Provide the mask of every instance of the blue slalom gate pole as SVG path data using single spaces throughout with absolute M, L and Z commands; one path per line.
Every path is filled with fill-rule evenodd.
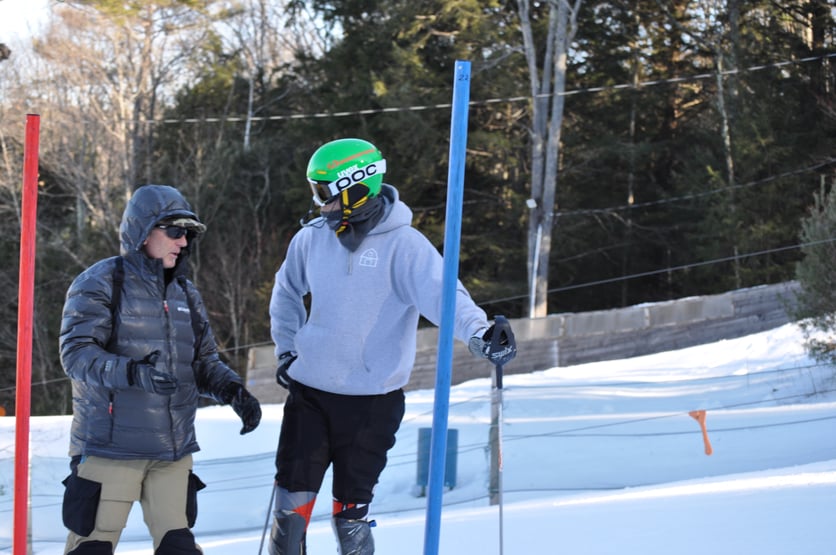
M 433 422 L 430 449 L 427 513 L 425 531 L 424 555 L 438 555 L 439 545 L 442 499 L 446 456 L 449 404 L 453 353 L 453 335 L 458 274 L 467 132 L 469 95 L 470 91 L 470 62 L 457 60 L 455 64 L 449 157 L 448 184 L 443 261 L 443 286 L 440 329 L 439 333 Z

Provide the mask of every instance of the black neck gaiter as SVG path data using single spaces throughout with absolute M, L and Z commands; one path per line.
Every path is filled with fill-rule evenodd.
M 353 253 L 359 246 L 368 234 L 377 224 L 385 213 L 386 202 L 382 197 L 376 196 L 359 203 L 355 204 L 356 208 L 349 210 L 347 218 L 339 211 L 328 213 L 326 217 L 329 227 L 335 231 L 342 245 Z

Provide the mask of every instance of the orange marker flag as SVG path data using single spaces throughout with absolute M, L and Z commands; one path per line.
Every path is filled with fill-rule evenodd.
M 705 454 L 710 455 L 714 452 L 711 445 L 709 439 L 706 426 L 706 410 L 697 410 L 695 411 L 690 411 L 689 415 L 693 418 L 699 423 L 705 448 Z

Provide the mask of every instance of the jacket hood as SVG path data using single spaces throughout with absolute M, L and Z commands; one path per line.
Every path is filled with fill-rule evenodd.
M 179 217 L 184 217 L 200 221 L 181 193 L 173 187 L 165 185 L 145 185 L 138 188 L 133 194 L 124 211 L 120 227 L 120 236 L 121 254 L 124 256 L 142 249 L 143 243 L 150 233 L 154 225 L 162 221 Z
M 385 233 L 399 227 L 411 225 L 413 215 L 411 209 L 399 199 L 399 192 L 394 186 L 384 183 L 379 194 L 386 202 L 386 210 L 382 219 L 369 234 Z

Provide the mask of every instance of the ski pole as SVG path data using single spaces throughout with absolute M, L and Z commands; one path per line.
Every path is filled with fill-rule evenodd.
M 262 532 L 261 541 L 259 546 L 258 555 L 261 555 L 268 527 L 272 513 L 273 505 L 276 492 L 278 487 L 277 482 L 274 481 L 274 486 L 273 486 L 268 507 L 267 514 Z
M 499 553 L 502 555 L 504 542 L 503 533 L 503 466 L 502 441 L 502 427 L 503 421 L 502 406 L 503 402 L 502 393 L 502 388 L 503 364 L 496 364 L 495 366 L 496 378 L 495 376 L 496 386 L 495 391 L 497 395 L 497 433 L 496 431 L 498 456 L 497 477 L 498 500 L 499 512 Z
M 494 328 L 488 353 L 489 357 L 495 364 L 495 392 L 496 398 L 494 402 L 497 412 L 496 440 L 497 444 L 497 499 L 499 507 L 499 535 L 500 555 L 504 552 L 503 521 L 503 466 L 502 443 L 502 429 L 503 419 L 502 410 L 503 400 L 502 396 L 503 380 L 503 365 L 516 355 L 516 346 L 515 339 L 508 320 L 503 315 L 496 315 L 494 322 Z

